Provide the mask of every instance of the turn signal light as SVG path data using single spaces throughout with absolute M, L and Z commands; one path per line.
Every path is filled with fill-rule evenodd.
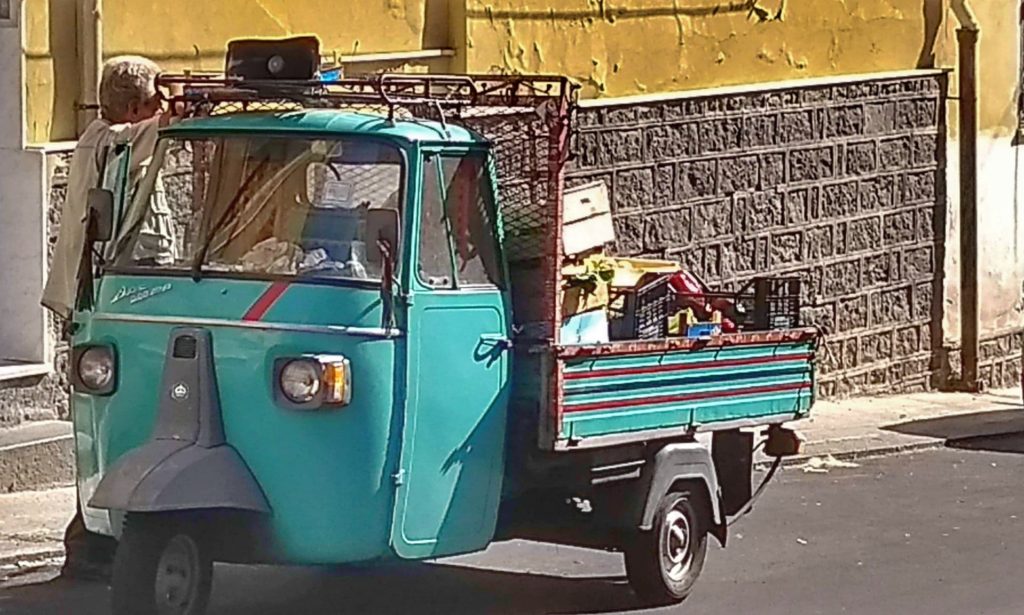
M 351 370 L 349 360 L 343 359 L 322 362 L 323 368 L 324 399 L 325 403 L 347 405 L 351 400 Z

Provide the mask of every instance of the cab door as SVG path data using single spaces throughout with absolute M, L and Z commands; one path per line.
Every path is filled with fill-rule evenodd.
M 73 395 L 71 401 L 73 408 L 71 415 L 75 433 L 76 447 L 76 486 L 85 525 L 92 532 L 107 535 L 117 535 L 121 526 L 119 520 L 111 521 L 111 512 L 87 506 L 101 478 L 106 461 L 102 457 L 99 439 L 100 427 L 100 418 L 94 410 L 92 397 Z M 115 206 L 115 237 L 117 229 L 116 223 L 124 209 L 129 198 L 129 179 L 132 148 L 130 144 L 109 146 L 103 154 L 97 187 L 112 192 Z M 88 321 L 94 308 L 98 281 L 91 274 L 97 263 L 96 254 L 109 254 L 111 241 L 101 245 L 84 245 L 81 255 L 84 279 L 79 280 L 76 312 L 73 316 L 74 327 L 77 331 L 75 343 L 82 339 L 88 339 Z
M 394 550 L 402 558 L 425 558 L 484 549 L 494 534 L 503 479 L 506 417 L 510 374 L 510 301 L 505 282 L 506 274 L 497 239 L 497 216 L 486 153 L 481 151 L 446 152 L 426 151 L 420 166 L 422 184 L 414 236 L 411 300 L 408 309 L 408 391 L 393 533 Z

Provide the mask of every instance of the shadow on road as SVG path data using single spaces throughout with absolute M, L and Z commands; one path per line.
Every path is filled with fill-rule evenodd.
M 25 579 L 13 585 L 7 585 L 0 589 L 0 612 L 4 615 L 62 615 L 73 612 L 77 615 L 108 615 L 108 589 L 104 584 L 66 580 L 54 577 L 57 571 L 35 579 Z
M 410 564 L 372 568 L 305 568 L 218 566 L 215 573 L 215 590 L 208 613 L 220 615 L 271 615 L 280 613 L 314 615 L 406 613 L 431 614 L 473 613 L 483 615 L 532 615 L 627 612 L 641 609 L 623 576 L 573 577 L 482 569 L 446 564 Z M 0 590 L 0 613 L 7 615 L 55 615 L 73 612 L 77 615 L 107 615 L 109 591 L 103 584 L 40 579 L 35 583 Z
M 211 611 L 228 615 L 284 613 L 302 613 L 308 615 L 351 613 L 423 613 L 428 614 L 475 613 L 493 615 L 526 615 L 619 612 L 637 610 L 638 605 L 625 579 L 617 576 L 566 577 L 541 574 L 479 569 L 445 564 L 412 564 L 382 568 L 350 569 L 321 569 L 311 574 L 309 569 L 291 569 L 271 568 L 259 570 L 225 567 L 216 582 L 224 591 L 215 596 Z M 264 587 L 277 584 L 291 598 L 279 605 L 266 604 L 266 596 L 279 593 L 261 591 L 261 602 L 250 602 L 229 589 L 241 582 L 244 574 L 246 585 Z
M 881 429 L 903 434 L 935 438 L 949 441 L 996 436 L 1014 433 L 1024 433 L 1024 411 L 1016 404 L 1015 409 L 999 410 L 989 410 L 913 421 L 885 426 Z
M 976 438 L 971 438 L 947 442 L 947 447 L 966 450 L 971 450 L 1001 453 L 1007 453 L 1024 454 L 1024 433 L 1015 433 L 1002 435 Z

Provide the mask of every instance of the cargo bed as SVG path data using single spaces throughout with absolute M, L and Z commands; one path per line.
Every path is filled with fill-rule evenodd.
M 815 355 L 820 333 L 814 329 L 753 330 L 703 339 L 672 338 L 649 341 L 615 341 L 598 345 L 567 345 L 561 341 L 563 268 L 566 263 L 563 240 L 565 214 L 566 164 L 572 159 L 575 89 L 564 80 L 559 87 L 531 91 L 531 105 L 520 99 L 488 108 L 486 113 L 463 113 L 458 121 L 487 137 L 494 147 L 496 173 L 503 224 L 503 247 L 509 266 L 516 340 L 511 415 L 517 442 L 535 442 L 543 452 L 568 451 L 689 437 L 695 432 L 781 423 L 806 417 L 815 398 Z M 610 255 L 626 253 L 613 243 L 607 246 Z

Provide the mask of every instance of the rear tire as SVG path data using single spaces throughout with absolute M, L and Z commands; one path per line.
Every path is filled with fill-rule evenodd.
M 212 587 L 212 562 L 197 533 L 176 515 L 129 515 L 114 561 L 112 587 L 112 614 L 117 615 L 201 615 L 205 613 Z
M 667 493 L 659 503 L 651 531 L 637 533 L 625 548 L 625 562 L 628 579 L 634 592 L 645 605 L 660 606 L 680 603 L 688 597 L 701 573 L 706 557 L 709 520 L 706 503 L 699 493 L 691 491 L 680 491 Z

